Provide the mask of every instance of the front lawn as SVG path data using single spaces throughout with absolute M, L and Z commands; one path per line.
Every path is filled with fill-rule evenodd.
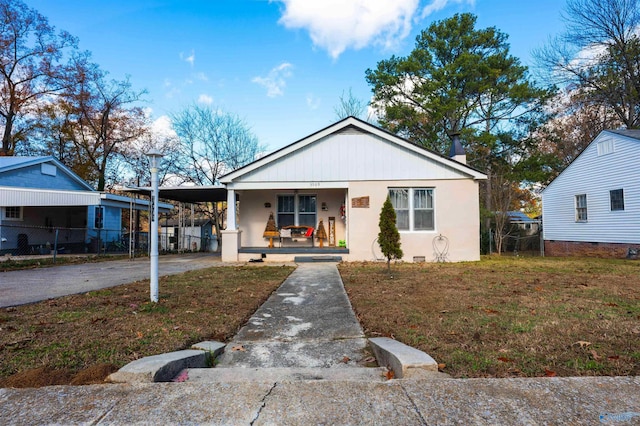
M 387 276 L 386 265 L 374 263 L 341 264 L 339 269 L 354 308 L 368 337 L 389 336 L 427 352 L 442 366 L 441 370 L 455 377 L 501 377 L 526 376 L 640 375 L 640 261 L 563 258 L 508 258 L 488 257 L 476 263 L 416 264 L 392 264 L 392 279 Z

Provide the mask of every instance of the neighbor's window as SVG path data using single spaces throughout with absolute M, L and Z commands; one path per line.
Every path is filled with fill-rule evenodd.
M 576 212 L 576 221 L 580 222 L 587 221 L 587 201 L 586 194 L 580 194 L 575 196 Z
M 4 219 L 9 220 L 22 220 L 22 207 L 16 206 L 8 206 L 10 207 L 5 207 L 4 214 Z
M 399 230 L 410 231 L 435 230 L 433 188 L 393 188 L 389 190 L 390 198 L 396 212 L 396 225 Z
M 610 190 L 610 205 L 611 211 L 619 211 L 624 210 L 624 196 L 623 189 Z

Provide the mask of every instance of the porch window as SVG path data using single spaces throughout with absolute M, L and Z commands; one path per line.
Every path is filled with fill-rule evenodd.
M 22 207 L 18 206 L 9 206 L 4 208 L 4 219 L 7 220 L 12 220 L 21 221 L 23 218 L 23 214 Z
M 277 224 L 280 228 L 291 225 L 309 226 L 314 227 L 317 225 L 317 216 L 316 195 L 303 195 L 294 194 L 290 195 L 278 195 L 277 216 Z
M 407 231 L 431 231 L 435 229 L 433 188 L 393 188 L 388 190 L 390 198 L 396 212 L 396 225 L 398 230 Z
M 277 223 L 279 227 L 287 226 L 295 224 L 295 195 L 278 195 L 277 216 Z
M 317 222 L 316 221 L 316 196 L 312 195 L 300 195 L 298 202 L 298 215 L 299 213 L 298 221 L 298 225 L 301 225 L 315 227 Z

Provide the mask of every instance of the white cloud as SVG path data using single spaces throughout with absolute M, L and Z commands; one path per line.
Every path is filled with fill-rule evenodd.
M 424 7 L 421 14 L 421 18 L 424 18 L 433 13 L 439 11 L 443 9 L 451 3 L 462 4 L 466 3 L 472 6 L 476 5 L 475 4 L 475 0 L 433 0 L 432 2 Z
M 418 17 L 423 18 L 435 11 L 443 9 L 450 3 L 467 3 L 473 5 L 476 0 L 432 0 L 419 12 L 421 0 L 277 0 L 285 5 L 279 22 L 287 28 L 294 29 L 306 29 L 315 45 L 326 50 L 335 59 L 348 48 L 359 49 L 372 45 L 377 45 L 390 48 L 409 35 L 413 23 Z
M 162 137 L 171 138 L 178 137 L 174 129 L 173 129 L 171 120 L 169 116 L 163 115 L 158 118 L 152 122 L 151 130 L 154 136 L 158 136 Z
M 200 94 L 198 99 L 198 103 L 206 104 L 207 105 L 211 105 L 213 102 L 213 98 L 210 96 L 206 94 Z
M 306 99 L 307 106 L 312 110 L 316 110 L 320 105 L 321 102 L 319 98 L 315 97 L 314 95 L 310 93 L 311 94 L 307 94 Z
M 190 54 L 188 55 L 182 52 L 180 52 L 179 56 L 181 60 L 183 60 L 188 63 L 193 67 L 195 62 L 195 52 L 192 50 Z
M 284 89 L 286 85 L 286 79 L 292 76 L 291 68 L 293 67 L 291 63 L 284 62 L 271 70 L 266 77 L 254 77 L 251 81 L 267 88 L 267 97 L 276 97 L 284 95 Z

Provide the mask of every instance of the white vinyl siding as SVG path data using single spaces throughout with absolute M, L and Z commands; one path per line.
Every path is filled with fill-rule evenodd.
M 604 131 L 590 144 L 580 156 L 572 162 L 543 192 L 543 231 L 545 240 L 586 242 L 640 243 L 640 168 L 640 140 Z M 576 194 L 586 194 L 588 213 L 588 222 L 577 222 L 575 198 Z M 624 188 L 624 211 L 611 211 L 611 189 Z M 602 138 L 606 139 L 615 137 L 615 151 L 605 155 L 598 155 L 598 143 Z
M 270 165 L 248 173 L 242 177 L 242 183 L 257 182 L 299 182 L 301 187 L 310 187 L 310 183 L 321 182 L 374 181 L 382 179 L 388 180 L 406 180 L 421 176 L 427 179 L 457 179 L 469 177 L 437 160 L 433 160 L 412 151 L 401 149 L 396 145 L 373 135 L 357 131 L 345 131 L 320 140 L 297 151 L 295 156 L 286 156 L 275 161 Z M 314 167 L 321 161 L 324 167 Z M 329 157 L 332 161 L 321 160 Z

